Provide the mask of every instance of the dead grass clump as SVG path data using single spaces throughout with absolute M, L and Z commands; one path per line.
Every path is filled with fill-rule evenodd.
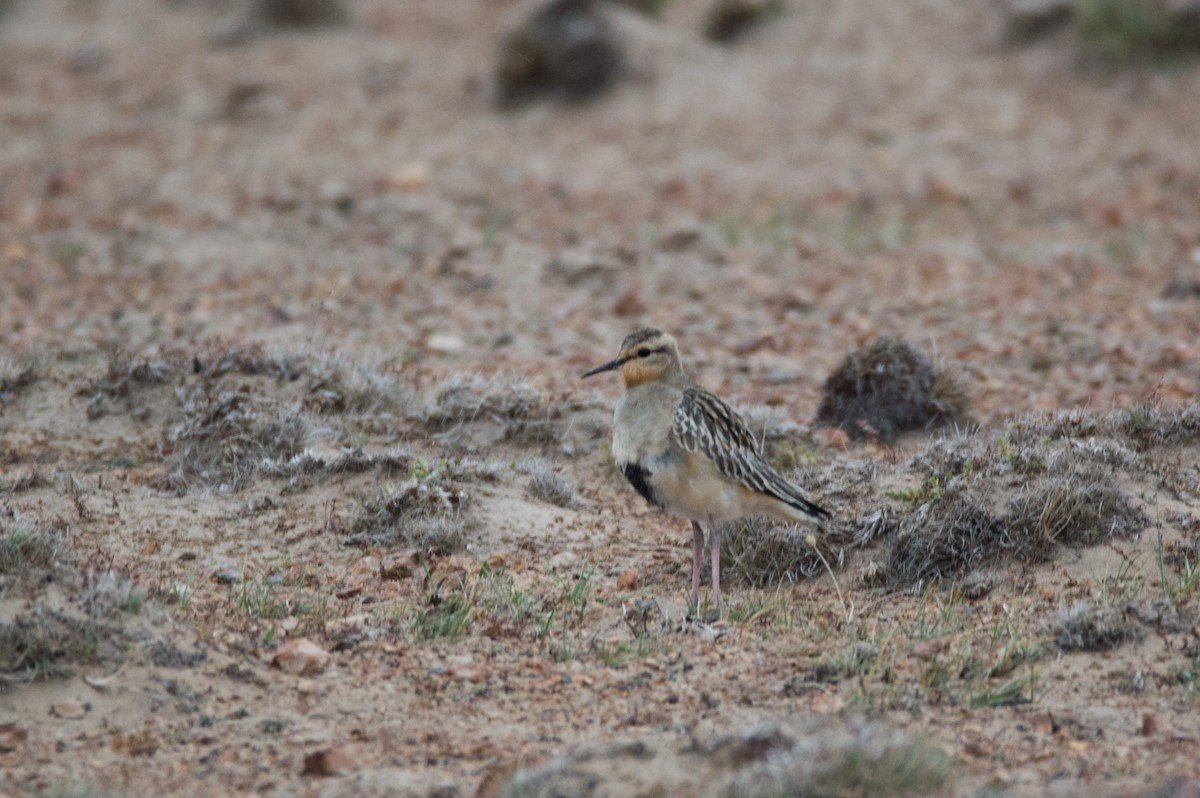
M 1007 522 L 1011 541 L 1018 554 L 1033 560 L 1045 559 L 1057 545 L 1091 545 L 1114 536 L 1121 536 L 1144 527 L 1147 521 L 1143 513 L 1132 506 L 1111 478 L 1088 469 L 1069 468 L 1064 474 L 1044 477 L 1027 486 L 1011 502 Z
M 1140 638 L 1143 633 L 1140 625 L 1127 617 L 1126 613 L 1111 605 L 1098 605 L 1082 600 L 1062 612 L 1058 620 L 1056 643 L 1064 650 L 1099 651 L 1111 650 L 1128 641 Z
M 17 516 L 4 523 L 0 538 L 0 597 L 6 593 L 3 588 L 9 579 L 19 579 L 23 575 L 37 570 L 51 568 L 68 550 L 65 539 L 58 531 L 40 527 L 22 516 Z
M 111 412 L 109 401 L 128 401 L 134 396 L 138 388 L 166 384 L 175 375 L 186 373 L 184 359 L 176 353 L 163 354 L 156 357 L 136 358 L 125 350 L 115 349 L 109 353 L 108 362 L 105 374 L 79 393 L 91 397 L 86 409 L 88 420 L 96 420 Z
M 504 37 L 496 70 L 498 105 L 510 107 L 543 96 L 555 94 L 571 101 L 584 101 L 597 96 L 610 86 L 619 75 L 623 59 L 620 45 L 615 33 L 593 0 L 550 0 L 539 7 L 528 20 Z
M 398 544 L 438 555 L 448 554 L 460 550 L 465 543 L 466 523 L 463 515 L 469 500 L 468 494 L 459 486 L 448 466 L 430 468 L 417 459 L 410 467 L 408 477 L 399 484 L 387 483 L 373 496 L 362 502 L 360 511 L 348 530 L 346 542 L 353 545 Z
M 404 415 L 410 414 L 417 400 L 409 387 L 393 375 L 381 370 L 360 366 L 338 355 L 326 354 L 314 358 L 306 364 L 309 380 L 307 388 L 309 397 L 305 404 L 321 414 L 359 414 L 382 411 L 392 411 Z
M 9 400 L 10 396 L 34 384 L 41 376 L 44 364 L 40 358 L 28 356 L 19 361 L 6 357 L 0 357 L 0 410 Z
M 195 355 L 192 360 L 192 372 L 212 378 L 231 373 L 250 375 L 264 375 L 291 382 L 300 379 L 307 367 L 307 357 L 301 353 L 278 351 L 270 352 L 260 345 L 254 344 L 248 346 L 230 348 L 219 344 L 211 350 Z
M 24 474 L 13 474 L 0 480 L 0 494 L 9 493 L 16 493 L 50 486 L 53 482 L 36 466 Z
M 76 617 L 36 604 L 31 611 L 19 615 L 9 621 L 0 621 L 0 686 L 26 683 L 37 680 L 63 677 L 72 674 L 74 665 L 84 665 L 100 661 L 107 646 L 114 646 L 118 631 L 108 624 L 89 617 Z
M 206 383 L 193 390 L 184 401 L 183 420 L 160 447 L 171 470 L 160 480 L 160 485 L 181 494 L 196 487 L 226 493 L 235 492 L 247 486 L 261 473 L 272 471 L 275 463 L 292 458 L 302 451 L 309 436 L 309 425 L 303 417 L 292 410 L 266 405 L 242 391 L 219 391 Z
M 1072 410 L 1041 416 L 1030 415 L 1017 420 L 1006 429 L 1005 437 L 1015 445 L 1025 446 L 1036 445 L 1041 441 L 1066 439 L 1084 442 L 1092 440 L 1126 439 L 1140 452 L 1158 446 L 1186 446 L 1200 441 L 1200 403 L 1170 408 L 1145 405 L 1120 409 L 1101 414 Z
M 987 510 L 987 502 L 978 490 L 970 489 L 961 479 L 950 482 L 937 496 L 926 501 L 901 520 L 888 552 L 886 569 L 890 582 L 902 585 L 922 585 L 928 580 L 964 573 L 976 567 L 996 549 L 1005 532 L 1004 522 Z
M 922 584 L 925 580 L 965 574 L 987 560 L 1012 557 L 1032 564 L 1049 558 L 1059 545 L 1092 545 L 1115 536 L 1127 535 L 1146 526 L 1145 515 L 1132 504 L 1112 475 L 1098 468 L 1080 465 L 1071 449 L 1053 449 L 1046 455 L 1046 472 L 1027 482 L 1009 502 L 1005 513 L 996 513 L 989 489 L 995 482 L 983 467 L 979 473 L 968 468 L 961 475 L 930 475 L 923 486 L 900 495 L 918 503 L 915 509 L 901 519 L 889 546 L 887 573 L 892 584 Z
M 786 523 L 758 517 L 750 517 L 724 526 L 722 538 L 722 573 L 758 589 L 813 577 L 825 572 L 821 557 L 833 567 L 839 568 L 844 564 L 845 549 L 849 542 L 849 532 L 830 526 L 817 532 L 804 525 Z M 816 546 L 806 542 L 810 535 Z
M 578 502 L 578 490 L 574 481 L 564 476 L 556 469 L 544 460 L 534 459 L 520 464 L 519 468 L 529 477 L 526 487 L 527 493 L 534 499 L 565 508 L 574 508 Z
M 944 370 L 939 371 L 925 358 L 903 342 L 884 336 L 850 353 L 826 380 L 816 419 L 818 425 L 841 427 L 854 439 L 877 437 L 887 440 L 904 431 L 928 428 L 939 423 L 953 422 L 965 418 L 967 407 L 967 392 L 957 377 Z
M 877 723 L 850 723 L 843 729 L 823 729 L 798 737 L 791 747 L 773 750 L 761 761 L 749 765 L 725 780 L 715 792 L 722 798 L 786 798 L 790 796 L 885 796 L 938 794 L 950 786 L 953 758 L 922 739 L 902 730 L 887 729 Z
M 503 375 L 487 378 L 477 372 L 455 374 L 443 380 L 436 388 L 433 402 L 423 413 L 425 423 L 440 431 L 456 431 L 476 421 L 489 421 L 499 426 L 502 438 L 519 442 L 540 443 L 556 438 L 554 421 L 561 413 L 561 409 L 549 403 L 540 391 L 530 383 L 512 375 Z

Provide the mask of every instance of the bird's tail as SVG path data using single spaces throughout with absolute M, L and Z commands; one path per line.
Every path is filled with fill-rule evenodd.
M 777 498 L 791 507 L 817 519 L 830 518 L 830 512 L 814 503 L 801 494 L 798 488 L 778 475 L 773 475 L 774 477 L 771 481 L 771 486 Z

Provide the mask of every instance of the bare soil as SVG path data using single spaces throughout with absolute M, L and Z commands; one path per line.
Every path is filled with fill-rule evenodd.
M 248 8 L 215 0 L 21 0 L 0 11 L 0 361 L 0 502 L 0 523 L 61 534 L 69 552 L 51 582 L 6 576 L 0 621 L 50 607 L 94 620 L 98 573 L 145 598 L 104 614 L 102 627 L 119 645 L 57 678 L 12 682 L 0 695 L 0 794 L 496 795 L 513 773 L 568 755 L 587 785 L 562 794 L 710 796 L 765 753 L 729 754 L 721 740 L 774 725 L 801 740 L 868 722 L 926 741 L 950 757 L 946 794 L 1197 794 L 1200 783 L 1200 647 L 1193 573 L 1200 544 L 1200 450 L 1195 439 L 1100 433 L 1077 421 L 1194 409 L 1200 384 L 1200 69 L 1083 66 L 1068 31 L 1018 50 L 1005 46 L 995 2 L 796 2 L 732 47 L 703 40 L 704 3 L 676 0 L 659 20 L 608 9 L 628 54 L 620 85 L 587 105 L 548 101 L 501 113 L 494 106 L 492 71 L 501 35 L 531 10 L 523 2 L 353 0 L 347 25 L 231 37 Z M 762 590 L 732 580 L 727 618 L 712 626 L 687 619 L 687 524 L 648 509 L 609 463 L 606 422 L 619 385 L 577 379 L 645 323 L 676 334 L 693 377 L 741 406 L 774 408 L 774 453 L 833 515 L 831 564 Z M 1024 489 L 1014 429 L 1065 413 L 1073 431 L 1027 444 L 1091 463 L 1146 519 L 1139 531 L 1052 546 L 1047 560 L 998 557 L 941 580 L 902 585 L 881 577 L 897 529 L 941 484 L 980 476 L 998 513 Z M 827 374 L 856 346 L 886 333 L 962 374 L 977 429 L 912 434 L 886 445 L 810 428 Z M 271 664 L 279 645 L 303 637 L 331 654 L 305 676 Z M 1081 651 L 1061 627 L 1079 601 L 1110 611 Z M 928 458 L 942 436 L 987 450 L 968 466 Z

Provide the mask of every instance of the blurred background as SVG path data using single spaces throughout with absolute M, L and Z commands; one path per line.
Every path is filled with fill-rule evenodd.
M 332 348 L 418 374 L 464 368 L 511 368 L 558 385 L 612 350 L 627 331 L 649 322 L 676 333 L 699 379 L 740 399 L 785 404 L 798 419 L 811 416 L 823 378 L 848 350 L 885 332 L 966 371 L 983 421 L 1027 409 L 1195 397 L 1200 296 L 1200 95 L 1194 4 L 1095 0 L 1073 2 L 754 0 L 541 3 L 504 0 L 9 0 L 0 7 L 0 254 L 4 349 L 142 347 L 220 337 L 288 348 Z

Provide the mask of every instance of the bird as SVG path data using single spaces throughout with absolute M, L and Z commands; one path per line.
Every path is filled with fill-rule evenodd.
M 804 496 L 800 489 L 781 476 L 763 456 L 760 445 L 742 418 L 724 400 L 695 384 L 685 373 L 676 339 L 656 328 L 646 327 L 626 336 L 616 358 L 584 373 L 582 379 L 613 370 L 620 372 L 625 390 L 615 405 L 612 433 L 612 453 L 617 466 L 636 491 L 650 504 L 691 521 L 693 535 L 691 606 L 698 609 L 701 561 L 707 528 L 711 554 L 712 599 L 717 620 L 721 613 L 720 568 L 721 523 L 757 514 L 787 521 L 815 523 L 831 514 Z

